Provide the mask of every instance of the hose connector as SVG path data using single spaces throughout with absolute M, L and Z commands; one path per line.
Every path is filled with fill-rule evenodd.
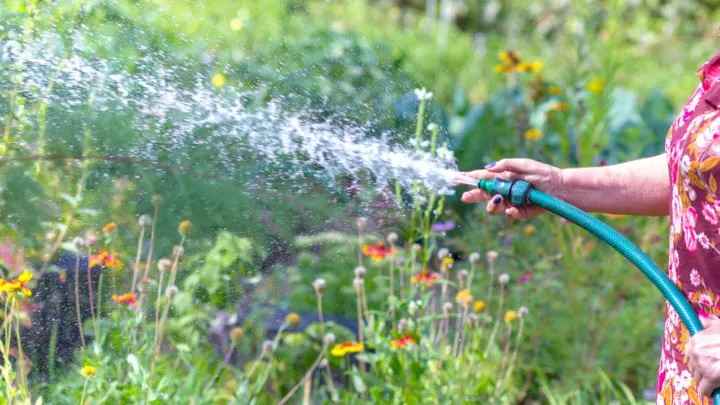
M 491 195 L 500 195 L 512 205 L 517 207 L 524 206 L 529 204 L 528 197 L 530 192 L 533 188 L 532 184 L 523 180 L 513 180 L 515 181 L 497 178 L 491 179 L 483 179 L 479 180 L 477 186 L 486 191 Z

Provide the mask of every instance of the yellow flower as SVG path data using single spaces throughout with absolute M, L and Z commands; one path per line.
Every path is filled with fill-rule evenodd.
M 473 306 L 474 311 L 479 313 L 484 311 L 486 307 L 486 303 L 484 301 L 480 300 L 479 300 L 475 302 Z
M 233 18 L 230 22 L 230 29 L 233 31 L 240 31 L 243 27 L 243 21 L 239 18 Z
M 533 61 L 535 62 L 520 62 L 517 66 L 517 70 L 520 72 L 529 72 L 538 73 L 542 68 L 542 62 L 538 61 Z
M 188 220 L 184 220 L 179 223 L 178 228 L 179 232 L 183 235 L 187 235 L 190 231 L 192 227 L 192 223 Z
M 548 92 L 552 95 L 558 95 L 562 94 L 563 89 L 561 87 L 557 86 L 551 86 L 548 88 Z
M 605 79 L 601 77 L 598 77 L 593 79 L 588 83 L 587 87 L 588 91 L 592 92 L 593 93 L 598 93 L 603 92 L 605 85 Z
M 518 64 L 520 61 L 520 56 L 517 52 L 510 50 L 507 51 L 499 52 L 498 57 L 503 63 L 508 64 Z
M 468 307 L 469 305 L 473 300 L 472 294 L 471 294 L 470 290 L 466 289 L 463 289 L 458 292 L 456 296 L 456 302 L 457 302 L 465 307 Z
M 530 236 L 532 236 L 535 232 L 535 228 L 533 225 L 529 224 L 524 227 L 524 234 L 529 237 Z
M 356 353 L 360 352 L 364 350 L 364 345 L 356 342 L 345 341 L 341 343 L 337 344 L 332 348 L 331 353 L 333 356 L 342 357 L 349 353 Z
M 17 278 L 9 281 L 3 280 L 5 279 L 0 279 L 0 292 L 6 292 L 11 296 L 18 292 L 20 292 L 27 297 L 31 297 L 32 294 L 30 289 L 25 285 L 34 278 L 31 272 L 25 269 Z
M 211 79 L 211 83 L 214 87 L 219 88 L 223 87 L 225 85 L 226 81 L 226 76 L 221 73 L 217 73 L 213 75 Z
M 559 111 L 568 111 L 569 109 L 569 104 L 565 102 L 557 102 L 553 104 L 552 109 L 552 110 Z
M 293 312 L 291 312 L 286 315 L 285 320 L 286 324 L 290 327 L 295 327 L 299 325 L 300 321 L 300 317 L 297 313 Z
M 451 258 L 453 257 L 448 256 L 446 257 L 444 257 L 441 262 L 441 267 L 443 270 L 444 271 L 450 268 L 452 268 L 452 266 L 454 263 L 454 259 Z
M 511 73 L 515 71 L 515 65 L 511 65 L 497 64 L 494 69 L 496 73 L 501 73 L 499 74 L 507 73 Z
M 537 141 L 541 139 L 542 139 L 543 135 L 542 131 L 536 128 L 532 128 L 525 131 L 524 136 L 526 140 L 533 141 Z
M 504 316 L 504 319 L 506 323 L 510 323 L 514 321 L 518 318 L 518 315 L 516 311 L 512 310 L 508 311 L 507 311 Z
M 96 368 L 89 365 L 84 365 L 81 370 L 81 374 L 85 377 L 87 378 L 95 376 L 96 374 L 97 369 Z

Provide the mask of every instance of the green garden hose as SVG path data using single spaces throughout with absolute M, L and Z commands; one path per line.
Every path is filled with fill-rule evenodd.
M 652 259 L 631 242 L 608 225 L 570 204 L 533 188 L 531 184 L 522 180 L 513 181 L 496 178 L 489 180 L 483 179 L 478 182 L 478 187 L 486 191 L 491 195 L 500 195 L 512 205 L 520 207 L 529 204 L 541 207 L 570 221 L 581 227 L 597 237 L 615 249 L 642 271 L 645 275 L 660 291 L 677 313 L 692 336 L 703 329 L 698 316 L 687 299 L 678 288 L 652 260 Z M 713 401 L 716 405 L 720 405 L 720 388 L 713 391 Z

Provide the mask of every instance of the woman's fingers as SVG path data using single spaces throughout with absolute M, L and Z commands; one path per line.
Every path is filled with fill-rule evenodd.
M 474 189 L 463 193 L 461 197 L 461 201 L 465 203 L 478 203 L 489 200 L 490 198 L 487 192 L 478 188 L 479 189 Z
M 502 213 L 505 209 L 503 201 L 503 197 L 500 195 L 495 195 L 488 203 L 486 209 L 488 213 L 492 215 L 496 215 Z

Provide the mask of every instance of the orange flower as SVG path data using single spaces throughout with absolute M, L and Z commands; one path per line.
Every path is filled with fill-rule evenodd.
M 416 344 L 416 341 L 413 337 L 409 335 L 405 335 L 405 336 L 395 339 L 391 341 L 391 345 L 393 349 L 402 349 L 408 346 L 408 345 L 412 345 Z
M 32 296 L 31 291 L 27 286 L 27 283 L 32 280 L 33 276 L 28 270 L 24 270 L 18 277 L 12 280 L 8 281 L 0 278 L 0 292 L 6 292 L 10 295 L 14 295 L 15 293 L 20 292 L 24 295 L 28 297 Z
M 124 293 L 126 294 L 118 295 L 113 295 L 112 298 L 115 303 L 122 305 L 135 305 L 137 302 L 135 293 Z
M 117 224 L 113 222 L 111 222 L 103 226 L 102 231 L 105 233 L 109 233 L 114 232 L 117 228 Z
M 118 269 L 121 265 L 116 252 L 109 252 L 105 249 L 101 249 L 96 255 L 91 255 L 89 259 L 89 267 L 102 266 L 108 268 Z
M 362 253 L 365 255 L 370 257 L 375 260 L 381 260 L 388 256 L 394 255 L 395 251 L 390 247 L 386 246 L 383 242 L 378 242 L 374 245 L 366 245 L 368 244 L 362 246 Z
M 440 276 L 436 273 L 431 273 L 426 269 L 411 278 L 411 283 L 416 284 L 420 284 L 426 287 L 431 287 L 434 283 Z

